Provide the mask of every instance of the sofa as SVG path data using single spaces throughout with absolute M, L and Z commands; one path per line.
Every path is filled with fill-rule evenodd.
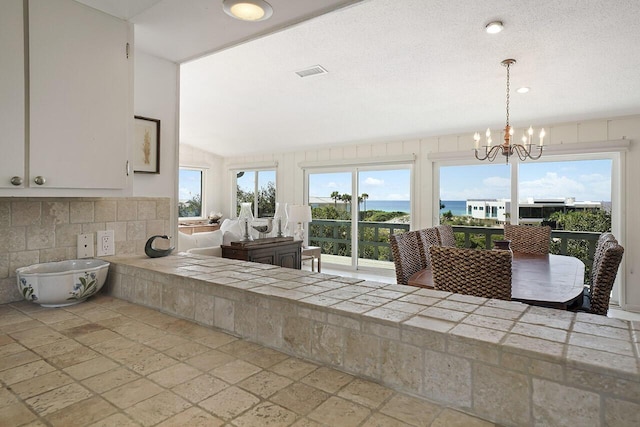
M 225 219 L 221 225 L 220 229 L 212 232 L 206 232 L 194 233 L 190 235 L 184 233 L 178 232 L 178 251 L 197 254 L 220 257 L 222 254 L 221 244 L 229 245 L 231 241 L 238 241 L 241 237 L 239 225 L 237 220 Z

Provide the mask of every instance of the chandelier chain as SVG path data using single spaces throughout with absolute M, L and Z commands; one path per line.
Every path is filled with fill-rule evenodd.
M 510 119 L 509 114 L 510 94 L 510 65 L 512 64 L 507 63 L 506 67 L 507 69 L 507 74 L 506 95 L 506 124 L 508 127 Z

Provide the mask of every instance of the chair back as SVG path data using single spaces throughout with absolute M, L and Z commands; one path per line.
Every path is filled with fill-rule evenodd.
M 459 248 L 432 246 L 429 249 L 432 268 L 434 289 L 475 296 L 507 300 L 511 300 L 512 262 L 512 255 L 510 251 L 496 250 L 478 250 Z
M 603 237 L 605 239 L 599 239 L 592 269 L 592 282 L 590 285 L 590 307 L 589 311 L 594 314 L 607 315 L 611 291 L 624 253 L 624 249 L 612 235 Z
M 421 254 L 423 257 L 423 262 L 424 268 L 431 268 L 431 264 L 429 254 L 429 247 L 434 245 L 438 246 L 440 244 L 437 229 L 432 227 L 432 228 L 421 229 L 417 231 L 420 238 L 421 250 Z
M 435 227 L 437 231 L 439 240 L 439 245 L 449 247 L 456 247 L 456 242 L 452 226 L 450 225 L 439 225 Z
M 397 282 L 399 284 L 407 285 L 410 277 L 415 273 L 424 268 L 424 255 L 421 254 L 421 245 L 418 231 L 410 231 L 400 234 L 393 234 L 389 236 L 389 239 L 395 267 Z
M 504 238 L 511 241 L 511 249 L 515 252 L 519 252 L 533 254 L 548 254 L 550 249 L 551 227 L 547 226 L 536 226 L 518 225 L 504 224 Z
M 594 283 L 595 279 L 595 274 L 598 269 L 599 264 L 601 263 L 603 258 L 605 247 L 607 242 L 614 241 L 617 243 L 617 241 L 614 236 L 611 232 L 603 232 L 599 237 L 594 254 L 593 262 L 589 277 L 589 284 L 590 286 Z

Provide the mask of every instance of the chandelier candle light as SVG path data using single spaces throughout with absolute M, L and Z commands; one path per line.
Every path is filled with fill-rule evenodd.
M 539 134 L 539 143 L 535 148 L 532 144 L 533 127 L 530 127 L 523 135 L 521 144 L 511 142 L 515 130 L 510 125 L 509 121 L 510 83 L 510 67 L 516 63 L 516 59 L 504 59 L 501 64 L 507 68 L 506 101 L 506 125 L 504 129 L 504 142 L 499 145 L 492 146 L 492 141 L 490 129 L 488 128 L 485 134 L 486 138 L 486 145 L 483 145 L 485 153 L 479 155 L 480 141 L 481 137 L 477 131 L 474 135 L 474 145 L 475 157 L 481 161 L 485 160 L 494 161 L 499 152 L 506 158 L 506 162 L 509 163 L 509 157 L 515 154 L 523 161 L 529 159 L 536 160 L 540 158 L 543 150 L 545 132 L 542 128 Z M 531 150 L 537 149 L 537 154 Z

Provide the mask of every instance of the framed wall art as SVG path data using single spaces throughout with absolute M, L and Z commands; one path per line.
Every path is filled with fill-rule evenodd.
M 145 173 L 160 174 L 160 120 L 139 116 L 135 116 L 134 153 L 133 164 L 135 173 Z

